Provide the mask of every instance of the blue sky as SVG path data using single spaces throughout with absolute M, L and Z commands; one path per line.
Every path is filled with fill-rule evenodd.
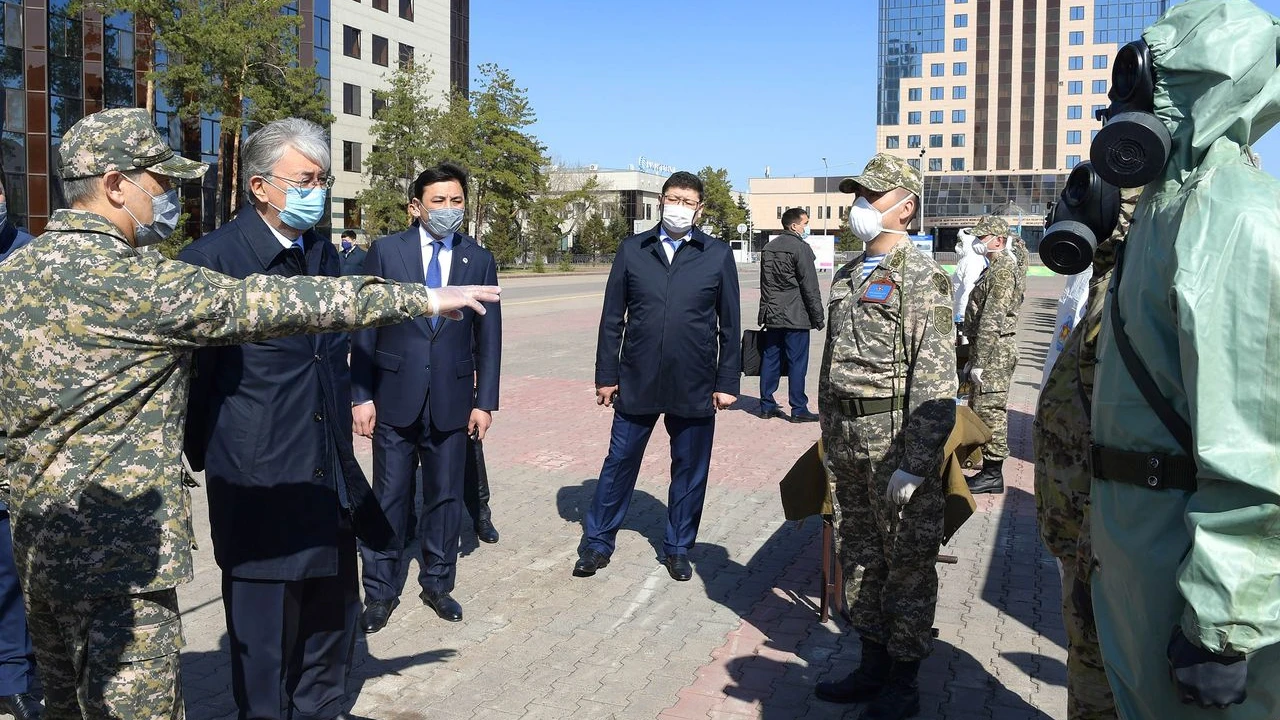
M 606 168 L 624 168 L 644 158 L 694 171 L 706 165 L 728 168 L 736 189 L 747 190 L 747 178 L 762 176 L 767 165 L 773 176 L 821 175 L 825 156 L 833 176 L 856 170 L 874 153 L 877 3 L 872 0 L 804 0 L 787 4 L 772 0 L 714 0 L 661 4 L 592 0 L 485 0 L 471 4 L 471 62 L 494 62 L 506 68 L 527 92 L 539 120 L 532 129 L 555 159 L 571 164 L 597 164 Z M 1275 129 L 1256 146 L 1268 171 L 1280 177 L 1280 129 Z M 1263 9 L 1280 16 L 1280 0 L 1254 0 Z

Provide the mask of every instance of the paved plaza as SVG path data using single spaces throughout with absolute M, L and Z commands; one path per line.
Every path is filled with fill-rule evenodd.
M 610 565 L 592 578 L 571 578 L 583 517 L 607 448 L 612 411 L 595 406 L 592 380 L 596 334 L 605 275 L 504 277 L 504 354 L 501 407 L 485 445 L 500 544 L 482 545 L 465 530 L 455 594 L 466 614 L 462 623 L 443 622 L 417 598 L 416 564 L 398 607 L 385 630 L 356 642 L 357 662 L 349 684 L 356 715 L 383 720 L 498 718 L 766 718 L 857 718 L 861 707 L 831 705 L 812 698 L 814 682 L 848 673 L 858 651 L 842 620 L 818 622 L 820 524 L 815 517 L 801 523 L 784 522 L 776 483 L 797 457 L 818 438 L 818 427 L 756 418 L 758 381 L 746 378 L 737 405 L 718 415 L 710 484 L 690 582 L 675 583 L 660 563 L 669 458 L 662 426 L 655 431 L 628 518 Z M 922 670 L 922 718 L 1065 719 L 1065 648 L 1057 569 L 1037 538 L 1030 450 L 1031 418 L 1061 279 L 1032 277 L 1019 331 L 1020 364 L 1010 396 L 1010 460 L 1005 464 L 1006 494 L 978 497 L 978 511 L 943 551 L 958 556 L 957 564 L 939 566 L 938 642 Z M 213 559 L 203 490 L 195 496 L 198 547 L 195 581 L 180 590 L 187 641 L 183 654 L 184 692 L 191 719 L 235 718 L 218 570 Z M 744 325 L 755 328 L 758 266 L 741 266 Z M 814 332 L 808 388 L 814 411 L 823 334 Z M 369 442 L 357 437 L 362 463 L 369 469 Z

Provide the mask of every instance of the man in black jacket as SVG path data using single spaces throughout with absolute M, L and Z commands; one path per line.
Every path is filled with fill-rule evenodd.
M 809 215 L 801 208 L 790 208 L 782 214 L 784 232 L 766 245 L 761 254 L 759 323 L 765 330 L 761 352 L 759 416 L 763 418 L 778 417 L 797 422 L 816 422 L 819 416 L 808 409 L 805 383 L 809 354 L 810 329 L 823 330 L 824 313 L 815 264 L 815 254 L 803 238 L 808 235 Z M 781 376 L 784 351 L 788 368 L 790 416 L 778 406 L 773 397 Z
M 363 274 L 363 266 L 368 252 L 356 243 L 357 236 L 354 230 L 348 229 L 341 234 L 339 255 L 340 261 L 340 272 L 341 276 L 359 275 Z

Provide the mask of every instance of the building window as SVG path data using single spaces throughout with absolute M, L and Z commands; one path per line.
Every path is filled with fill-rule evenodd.
M 967 38 L 954 38 L 953 41 L 953 52 L 963 52 L 967 51 Z
M 891 135 L 886 137 L 885 145 L 886 149 L 898 149 L 899 147 L 900 140 L 899 136 L 895 135 Z
M 953 171 L 965 171 L 965 158 L 952 158 L 950 168 Z
M 943 147 L 943 134 L 931 134 L 929 137 L 929 148 L 939 148 Z
M 1099 131 L 1099 130 L 1096 129 L 1091 131 L 1091 142 L 1095 139 Z
M 1070 16 L 1069 14 L 1070 20 L 1076 21 L 1085 19 L 1085 10 L 1084 6 L 1071 6 L 1069 10 Z
M 387 38 L 374 34 L 372 37 L 372 61 L 379 66 L 387 67 L 389 64 L 389 43 Z
M 922 88 L 908 88 L 908 100 L 914 102 L 922 100 Z
M 1069 33 L 1069 45 L 1074 46 L 1084 45 L 1084 35 L 1083 31 L 1073 31 Z
M 1068 95 L 1078 95 L 1082 94 L 1083 82 L 1081 81 L 1068 81 Z
M 921 135 L 908 135 L 908 148 L 917 149 L 921 147 Z
M 1067 131 L 1066 143 L 1070 145 L 1076 145 L 1081 144 L 1081 132 L 1077 130 Z
M 387 107 L 387 102 L 385 94 L 377 90 L 373 90 L 371 94 L 371 117 L 377 119 L 380 112 Z
M 929 158 L 928 169 L 932 172 L 937 172 L 942 170 L 943 166 L 942 158 Z
M 966 110 L 962 109 L 952 110 L 952 116 L 951 118 L 953 123 L 962 123 L 966 122 Z
M 967 14 L 958 14 L 954 16 L 953 27 L 958 28 L 964 28 L 968 27 Z
M 414 61 L 415 47 L 401 43 L 398 46 L 398 64 L 401 69 L 409 69 L 413 67 Z
M 372 5 L 374 9 L 379 10 L 384 12 L 388 12 L 388 0 L 372 0 Z
M 349 172 L 361 172 L 362 167 L 361 152 L 361 144 L 356 142 L 347 141 L 343 141 L 343 170 Z
M 1093 69 L 1107 69 L 1109 59 L 1107 55 L 1093 55 Z
M 921 111 L 912 111 L 908 113 L 908 124 L 913 125 L 917 125 L 921 123 Z
M 343 113 L 358 116 L 361 114 L 361 87 L 344 82 L 343 87 Z
M 967 75 L 967 63 L 963 62 L 957 62 L 953 64 L 953 75 L 958 77 Z
M 930 87 L 930 97 L 931 101 L 942 100 L 944 99 L 944 87 Z
M 646 203 L 645 206 L 645 220 L 652 220 L 652 204 Z
M 1107 106 L 1103 104 L 1096 104 L 1091 107 L 1090 115 L 1094 118 L 1098 118 L 1098 113 L 1107 109 Z
M 952 99 L 966 99 L 967 95 L 967 86 L 953 86 L 952 91 Z
M 1108 81 L 1103 79 L 1093 80 L 1092 89 L 1094 94 L 1106 94 L 1108 90 Z
M 1070 70 L 1083 70 L 1083 56 L 1069 56 L 1068 69 Z
M 1080 164 L 1081 156 L 1079 155 L 1068 155 L 1066 158 L 1066 168 L 1073 168 Z
M 413 0 L 399 0 L 399 14 L 400 18 L 411 21 L 414 21 L 414 4 Z
M 965 145 L 965 134 L 951 134 L 951 147 L 955 148 L 964 147 Z
M 777 219 L 781 219 L 783 210 L 781 205 L 776 207 L 777 213 Z
M 361 30 L 344 24 L 343 29 L 343 51 L 345 56 L 356 58 L 360 58 L 361 54 L 360 40 Z
M 908 164 L 915 169 L 918 170 L 920 169 L 920 160 L 917 158 L 912 158 L 907 160 Z
M 1072 105 L 1067 108 L 1067 119 L 1077 120 L 1082 118 L 1082 106 L 1077 105 Z
M 931 77 L 939 77 L 944 76 L 945 72 L 945 63 L 931 63 Z
M 942 110 L 934 110 L 930 112 L 930 124 L 939 124 L 943 122 L 944 115 Z

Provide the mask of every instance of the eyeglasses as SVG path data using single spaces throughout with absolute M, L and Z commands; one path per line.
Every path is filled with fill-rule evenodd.
M 302 189 L 314 189 L 322 187 L 327 190 L 332 188 L 335 182 L 335 177 L 331 175 L 323 175 L 310 178 L 295 179 L 268 173 L 263 176 L 279 179 L 286 182 L 295 187 Z
M 669 205 L 682 205 L 688 208 L 696 208 L 702 201 L 689 198 L 684 198 L 671 195 L 662 195 L 662 203 Z

